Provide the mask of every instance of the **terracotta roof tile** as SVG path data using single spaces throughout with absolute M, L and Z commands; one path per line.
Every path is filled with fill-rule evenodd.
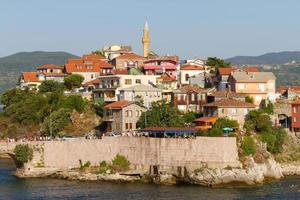
M 232 72 L 236 70 L 236 68 L 230 67 L 224 68 L 226 67 L 222 67 L 218 68 L 218 73 L 221 75 L 230 75 L 231 73 Z
M 98 78 L 96 79 L 94 79 L 83 84 L 83 86 L 88 86 L 95 85 L 96 86 L 100 84 L 100 79 Z
M 219 97 L 226 97 L 226 96 L 230 98 L 231 97 L 243 97 L 247 96 L 245 94 L 237 93 L 229 91 L 230 92 L 224 91 L 216 91 L 210 94 L 208 94 L 208 96 Z
M 114 69 L 113 71 L 112 69 L 112 74 L 115 75 L 127 75 L 128 74 L 128 70 L 126 69 Z
M 200 93 L 204 91 L 205 91 L 207 90 L 196 85 L 186 85 L 172 92 L 177 93 L 184 93 L 193 92 Z
M 204 67 L 202 66 L 192 65 L 189 64 L 185 65 L 181 65 L 180 69 L 183 70 L 204 70 Z
M 35 72 L 23 72 L 22 75 L 25 82 L 39 82 L 37 75 L 37 73 Z
M 238 108 L 240 107 L 251 108 L 255 108 L 255 104 L 254 106 L 253 104 L 238 100 L 230 98 L 226 98 L 228 99 L 223 99 L 210 103 L 203 105 L 205 107 L 234 107 L 232 108 L 236 107 Z
M 287 91 L 287 90 L 291 90 L 295 91 L 300 92 L 300 86 L 281 86 L 277 88 L 276 91 L 277 92 L 279 93 L 283 93 Z
M 157 79 L 162 79 L 163 81 L 168 82 L 177 81 L 175 77 L 171 77 L 170 75 L 166 74 L 165 74 L 161 76 Z
M 107 59 L 103 56 L 98 54 L 85 54 L 87 55 L 83 55 L 83 59 L 86 60 L 105 60 Z
M 125 101 L 116 101 L 118 102 L 114 102 L 109 104 L 104 107 L 106 109 L 119 109 L 132 103 L 133 102 Z
M 67 73 L 78 72 L 101 72 L 102 69 L 107 68 L 112 69 L 113 67 L 113 66 L 105 61 L 101 60 L 89 60 L 89 61 L 82 59 L 69 59 L 67 63 L 65 64 L 65 68 Z
M 68 75 L 64 73 L 47 73 L 43 72 L 38 74 L 43 74 L 47 77 L 64 77 Z
M 144 59 L 146 58 L 142 56 L 134 53 L 128 53 L 121 55 L 115 58 L 116 59 Z

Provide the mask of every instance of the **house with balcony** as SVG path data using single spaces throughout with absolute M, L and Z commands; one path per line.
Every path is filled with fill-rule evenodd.
M 143 68 L 146 75 L 160 75 L 167 74 L 171 76 L 176 78 L 178 74 L 177 73 L 177 68 L 179 64 L 179 58 L 176 56 L 166 56 L 164 57 L 159 57 L 145 61 L 144 63 L 144 67 Z
M 207 103 L 207 90 L 194 85 L 187 85 L 173 91 L 171 101 L 176 108 L 184 113 L 193 111 L 194 112 L 202 112 L 202 106 Z
M 272 102 L 274 102 L 276 98 L 275 89 L 275 83 L 276 79 L 275 75 L 271 72 L 255 72 L 239 71 L 236 71 L 232 72 L 228 80 L 229 80 L 230 88 L 232 92 L 239 94 L 243 94 L 247 96 L 252 97 L 256 106 L 259 106 L 261 102 L 263 99 L 267 99 L 271 101 Z
M 138 68 L 142 68 L 146 59 L 146 58 L 140 55 L 138 55 L 134 53 L 128 53 L 121 55 L 114 58 L 110 63 L 115 66 L 116 69 L 123 69 Z
M 85 55 L 81 58 L 70 58 L 65 65 L 65 70 L 67 74 L 78 74 L 83 75 L 84 79 L 83 83 L 93 80 L 97 78 L 101 75 L 107 75 L 112 73 L 113 67 L 112 65 L 107 62 L 105 58 L 99 55 Z
M 64 79 L 67 75 L 68 74 L 64 73 L 64 67 L 52 64 L 46 64 L 37 68 L 37 72 L 39 81 L 52 80 L 59 82 L 63 82 L 64 80 Z
M 115 133 L 120 134 L 125 132 L 129 132 L 134 131 L 138 129 L 137 124 L 138 121 L 142 114 L 142 113 L 146 111 L 146 108 L 134 102 L 124 101 L 118 101 L 113 103 L 109 104 L 104 107 L 104 113 L 103 120 L 106 124 L 106 131 Z
M 156 87 L 162 90 L 162 98 L 168 102 L 170 102 L 171 101 L 172 91 L 177 89 L 177 82 L 176 78 L 171 76 L 167 74 L 164 74 L 157 78 L 156 83 Z
M 151 107 L 152 102 L 156 102 L 157 101 L 162 100 L 162 90 L 158 88 L 148 85 L 139 84 L 137 85 L 121 89 L 120 90 L 120 101 L 125 101 L 138 102 L 142 104 L 147 108 Z
M 251 110 L 255 109 L 255 105 L 250 103 L 231 98 L 225 98 L 227 99 L 222 99 L 214 102 L 203 105 L 203 111 L 204 117 L 219 117 L 217 118 L 227 117 L 232 120 L 236 120 L 242 128 L 245 120 L 245 117 L 248 113 Z
M 94 95 L 94 99 L 97 98 L 103 98 L 105 102 L 112 102 L 119 101 L 120 99 L 120 90 L 134 86 L 142 84 L 142 85 L 155 86 L 156 82 L 156 78 L 159 76 L 151 75 L 138 75 L 120 74 L 116 74 L 118 75 L 113 75 L 103 76 L 99 77 L 99 86 L 95 88 L 93 95 Z

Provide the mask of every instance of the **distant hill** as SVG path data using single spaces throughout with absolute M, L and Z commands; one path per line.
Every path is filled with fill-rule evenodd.
M 64 65 L 68 58 L 74 58 L 79 57 L 66 52 L 59 52 L 61 51 L 55 52 L 36 51 L 34 52 L 22 52 L 18 53 L 8 56 L 0 58 L 0 94 L 7 89 L 15 86 L 22 71 L 33 71 L 37 69 L 35 68 L 44 64 L 49 64 Z
M 230 58 L 226 59 L 226 61 L 231 63 L 235 65 L 242 65 L 247 64 L 251 65 L 264 64 L 284 64 L 293 61 L 300 61 L 300 51 L 283 51 L 285 52 L 268 53 L 258 56 L 237 56 Z

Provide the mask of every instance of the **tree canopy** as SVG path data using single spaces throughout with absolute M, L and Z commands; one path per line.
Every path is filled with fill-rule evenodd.
M 151 108 L 147 111 L 143 113 L 138 121 L 138 126 L 142 128 L 149 127 L 179 127 L 184 125 L 184 121 L 181 114 L 178 109 L 175 108 L 171 105 L 165 101 L 156 101 L 158 102 L 153 102 Z
M 228 62 L 226 62 L 222 59 L 215 57 L 208 57 L 206 63 L 208 66 L 213 67 L 216 69 L 220 67 L 229 67 L 230 65 L 230 63 Z
M 66 87 L 70 90 L 81 87 L 82 81 L 83 83 L 84 77 L 82 75 L 76 74 L 72 74 L 64 78 L 64 83 Z

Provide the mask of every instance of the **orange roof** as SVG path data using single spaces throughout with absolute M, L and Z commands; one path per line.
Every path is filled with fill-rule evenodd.
M 127 101 L 116 101 L 118 102 L 114 102 L 109 104 L 104 107 L 106 109 L 120 109 L 125 106 L 129 105 L 131 102 Z
M 83 84 L 85 86 L 98 85 L 100 84 L 100 79 L 98 78 L 96 79 L 94 79 Z
M 202 66 L 192 65 L 188 64 L 186 65 L 182 65 L 180 69 L 183 70 L 204 70 L 204 67 Z
M 249 72 L 259 72 L 259 68 L 254 66 L 251 66 L 243 68 L 244 71 Z
M 83 55 L 83 59 L 86 60 L 105 60 L 107 59 L 103 56 L 98 54 L 85 54 L 87 55 Z
M 175 77 L 171 77 L 170 75 L 166 74 L 165 74 L 161 76 L 157 79 L 162 79 L 163 81 L 168 82 L 177 81 Z
M 143 56 L 135 54 L 136 53 L 128 53 L 121 55 L 115 58 L 116 59 L 145 59 Z
M 46 64 L 44 65 L 43 65 L 39 67 L 37 67 L 38 70 L 43 69 L 64 69 L 62 68 L 64 67 L 53 64 Z
M 210 103 L 203 105 L 205 107 L 222 107 L 239 108 L 255 108 L 255 104 L 254 106 L 253 104 L 238 100 L 230 98 L 226 99 L 223 99 Z
M 227 67 L 221 67 L 217 69 L 219 70 L 218 71 L 220 75 L 230 75 L 231 73 L 232 72 L 236 70 L 236 68 L 230 67 L 225 68 Z
M 300 86 L 281 86 L 277 88 L 276 91 L 276 92 L 281 93 L 283 93 L 287 91 L 287 90 L 300 91 Z
M 219 118 L 217 117 L 200 117 L 202 118 L 198 118 L 193 121 L 197 122 L 214 122 Z
M 39 82 L 38 78 L 37 77 L 37 73 L 35 72 L 23 72 L 22 75 L 25 82 Z
M 102 70 L 100 69 L 109 68 L 109 69 L 113 68 L 113 66 L 105 61 L 99 60 L 90 60 L 89 59 L 90 63 L 88 63 L 82 59 L 70 59 L 69 58 L 68 63 L 65 64 L 66 71 L 67 73 L 78 72 L 99 72 Z

